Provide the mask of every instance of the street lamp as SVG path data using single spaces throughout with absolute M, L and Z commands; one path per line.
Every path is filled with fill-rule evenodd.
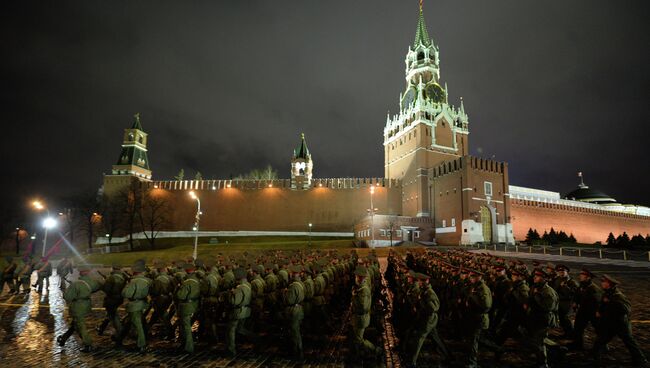
M 311 222 L 308 224 L 309 230 L 309 244 L 307 245 L 311 246 L 311 236 L 312 226 L 313 226 Z
M 193 258 L 196 262 L 197 257 L 198 239 L 199 222 L 201 213 L 201 209 L 200 208 L 201 206 L 199 197 L 198 197 L 194 191 L 190 191 L 190 195 L 193 199 L 197 201 L 197 211 L 195 217 L 195 221 L 193 229 L 194 232 L 195 230 L 194 248 L 193 253 Z
M 57 220 L 51 217 L 47 217 L 43 222 L 43 227 L 45 228 L 43 244 L 42 255 L 44 258 L 45 254 L 47 240 L 48 230 L 57 226 Z
M 373 197 L 375 189 L 375 187 L 371 185 L 370 190 L 370 207 L 369 211 L 371 218 L 371 234 L 372 238 L 371 243 L 371 247 L 374 247 L 375 240 L 374 225 L 374 214 L 376 210 L 378 209 L 374 208 L 373 201 Z

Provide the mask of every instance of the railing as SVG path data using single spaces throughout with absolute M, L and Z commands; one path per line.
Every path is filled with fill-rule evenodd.
M 129 246 L 130 245 L 126 244 L 125 245 L 113 246 L 106 246 L 98 247 L 87 249 L 86 253 L 89 254 L 101 254 L 114 253 L 125 252 L 129 250 Z
M 496 251 L 523 253 L 553 255 L 583 257 L 588 258 L 611 259 L 642 261 L 646 261 L 650 262 L 650 251 L 636 251 L 619 249 L 599 248 L 571 247 L 546 246 L 542 245 L 516 245 L 494 244 L 478 244 L 465 246 L 470 249 L 482 249 Z

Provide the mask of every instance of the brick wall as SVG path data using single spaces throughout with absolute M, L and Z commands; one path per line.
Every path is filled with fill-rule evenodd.
M 544 231 L 549 231 L 552 227 L 557 231 L 564 230 L 567 234 L 573 233 L 578 242 L 591 244 L 599 241 L 604 243 L 610 231 L 616 235 L 626 232 L 631 236 L 639 233 L 645 236 L 650 233 L 650 218 L 635 215 L 614 213 L 610 211 L 599 211 L 583 208 L 576 208 L 567 206 L 519 200 L 511 200 L 511 218 L 516 240 L 524 241 L 529 228 L 535 229 L 542 235 Z

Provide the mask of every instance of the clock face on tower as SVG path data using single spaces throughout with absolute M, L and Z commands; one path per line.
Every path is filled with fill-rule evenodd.
M 402 108 L 405 109 L 411 106 L 413 103 L 415 99 L 416 93 L 415 89 L 412 87 L 410 87 L 403 97 L 402 102 Z
M 441 86 L 434 82 L 434 83 L 429 84 L 425 89 L 426 95 L 427 98 L 435 102 L 439 103 L 444 101 L 445 99 L 445 93 Z

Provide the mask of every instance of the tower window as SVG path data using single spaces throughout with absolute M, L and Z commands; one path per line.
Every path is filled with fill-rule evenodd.
M 419 61 L 423 60 L 425 56 L 423 52 L 419 52 L 417 56 L 417 60 Z

